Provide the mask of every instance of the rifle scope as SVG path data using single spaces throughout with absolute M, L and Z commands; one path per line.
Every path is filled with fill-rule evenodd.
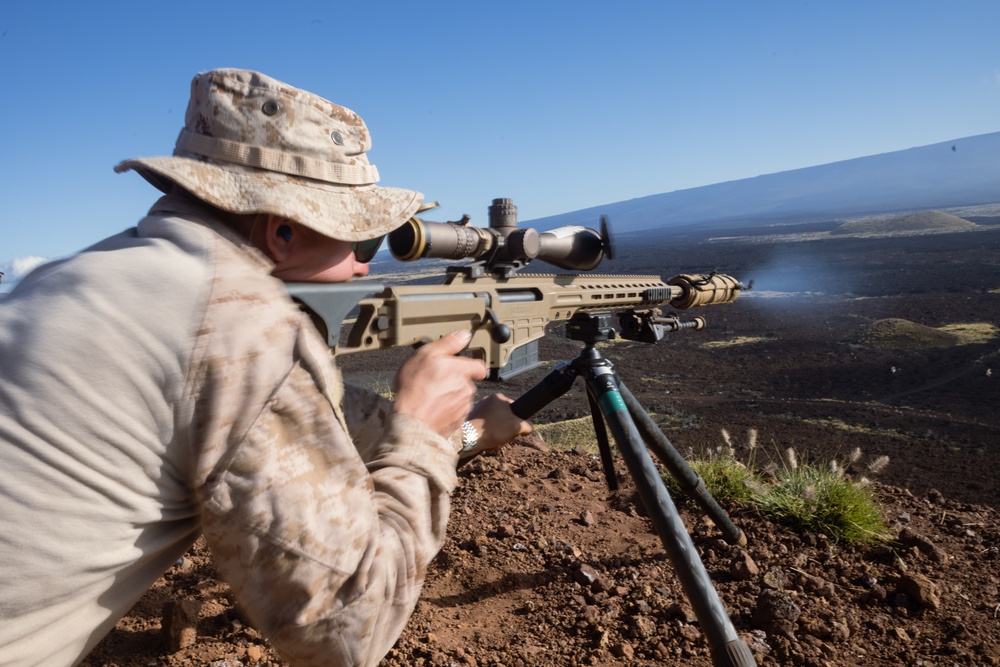
M 481 258 L 489 264 L 519 262 L 523 264 L 536 259 L 566 270 L 588 271 L 596 267 L 606 255 L 611 257 L 609 233 L 604 225 L 602 232 L 580 226 L 567 226 L 544 232 L 529 228 L 517 229 L 516 208 L 510 198 L 494 199 L 489 209 L 489 228 L 470 226 L 468 215 L 458 222 L 429 222 L 413 217 L 401 227 L 388 234 L 389 247 L 394 257 L 401 261 L 411 261 L 422 258 L 439 258 L 456 260 Z

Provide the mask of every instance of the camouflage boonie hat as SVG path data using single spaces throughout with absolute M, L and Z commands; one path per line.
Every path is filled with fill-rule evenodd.
M 378 187 L 379 174 L 365 154 L 372 144 L 365 122 L 351 110 L 257 72 L 234 69 L 218 69 L 198 74 L 193 80 L 185 120 L 172 157 L 137 158 L 121 162 L 114 170 L 119 173 L 132 169 L 162 191 L 168 192 L 172 181 L 209 204 L 236 214 L 267 213 L 293 220 L 328 237 L 351 242 L 379 237 L 402 225 L 416 212 L 424 195 L 406 189 Z

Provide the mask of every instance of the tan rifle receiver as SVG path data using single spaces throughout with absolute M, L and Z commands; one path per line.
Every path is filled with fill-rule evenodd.
M 477 276 L 463 271 L 449 271 L 442 284 L 388 286 L 368 281 L 331 285 L 298 283 L 289 285 L 290 294 L 310 311 L 336 355 L 426 343 L 461 328 L 474 331 L 468 352 L 486 362 L 491 379 L 504 379 L 537 366 L 537 343 L 551 323 L 566 322 L 579 313 L 618 312 L 620 336 L 655 343 L 665 331 L 705 327 L 702 317 L 683 323 L 675 316 L 662 316 L 661 305 L 679 309 L 733 302 L 746 287 L 731 276 L 721 274 L 679 275 L 665 281 L 656 275 L 518 274 L 506 278 L 489 273 Z M 357 306 L 356 318 L 347 319 Z

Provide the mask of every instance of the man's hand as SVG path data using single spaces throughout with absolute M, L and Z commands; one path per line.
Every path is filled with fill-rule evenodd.
M 394 389 L 395 393 L 394 412 L 413 416 L 421 420 L 436 432 L 445 437 L 451 436 L 459 427 L 471 410 L 476 389 L 475 382 L 485 379 L 487 372 L 484 361 L 466 357 L 455 356 L 466 347 L 471 339 L 471 331 L 461 330 L 447 335 L 418 349 L 402 366 L 396 376 Z
M 528 435 L 532 430 L 530 423 L 516 416 L 511 410 L 510 406 L 513 400 L 502 394 L 498 393 L 488 397 L 478 402 L 469 415 L 468 419 L 478 431 L 479 437 L 476 448 L 470 454 L 477 454 L 494 450 L 509 442 L 519 435 Z

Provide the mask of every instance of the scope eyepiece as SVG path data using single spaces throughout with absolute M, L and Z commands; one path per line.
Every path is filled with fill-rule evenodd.
M 438 258 L 453 259 L 478 258 L 489 252 L 495 247 L 497 240 L 488 230 L 449 222 L 444 223 L 428 222 L 413 217 L 388 235 L 389 247 L 394 257 L 401 261 L 411 261 L 422 258 Z

